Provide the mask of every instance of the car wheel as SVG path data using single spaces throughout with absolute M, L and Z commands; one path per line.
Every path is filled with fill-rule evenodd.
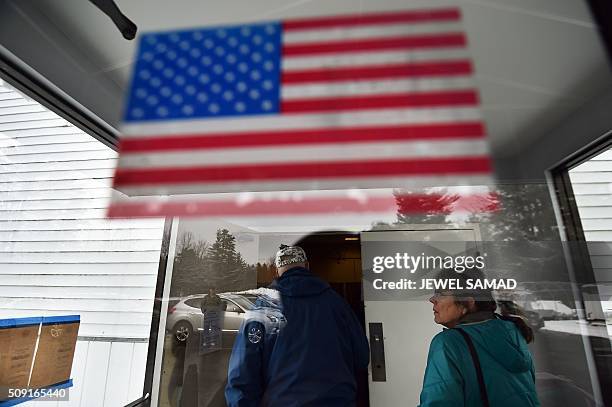
M 173 331 L 174 333 L 174 337 L 177 342 L 182 343 L 186 342 L 189 337 L 193 331 L 193 329 L 190 323 L 186 321 L 179 321 L 175 326 Z

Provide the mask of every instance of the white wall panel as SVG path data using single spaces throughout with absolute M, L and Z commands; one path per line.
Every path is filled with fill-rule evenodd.
M 66 285 L 62 287 L 27 286 L 10 286 L 0 285 L 0 298 L 39 298 L 43 299 L 50 298 L 75 299 L 109 299 L 113 300 L 136 299 L 145 299 L 152 298 L 155 287 L 134 287 L 110 286 L 94 287 L 70 286 Z
M 39 274 L 35 275 L 21 274 L 4 274 L 0 279 L 0 286 L 35 286 L 35 285 L 47 287 L 102 287 L 109 286 L 132 287 L 155 287 L 155 286 L 149 275 L 134 275 L 120 274 L 112 275 L 106 274 L 102 275 L 88 274 L 64 275 L 66 274 Z
M 598 286 L 599 293 L 603 296 L 606 289 L 612 281 L 612 150 L 608 150 L 570 170 L 569 174 L 583 231 L 588 244 L 588 248 L 595 282 Z M 588 313 L 591 318 L 608 321 L 608 331 L 612 333 L 612 326 L 609 325 L 610 310 L 610 302 L 604 301 L 602 297 L 601 308 L 591 306 L 586 301 L 586 307 L 592 311 Z
M 146 325 L 130 324 L 119 324 L 115 323 L 109 324 L 83 324 L 79 332 L 80 336 L 93 337 L 105 337 L 116 338 L 114 337 L 127 338 L 128 341 L 133 338 L 140 339 L 148 337 L 150 332 L 150 320 Z
M 91 179 L 69 180 L 52 180 L 38 181 L 6 182 L 0 183 L 0 192 L 11 191 L 29 191 L 52 190 L 56 191 L 60 190 L 65 191 L 65 190 L 85 188 L 110 188 L 112 184 L 112 179 L 108 178 L 103 179 Z
M 50 154 L 64 152 L 98 151 L 104 152 L 106 156 L 108 148 L 95 140 L 94 141 L 90 141 L 84 142 L 77 142 L 51 143 L 32 145 L 15 145 L 10 147 L 0 148 L 0 153 L 10 156 L 13 155 L 42 154 Z M 2 116 L 0 116 L 1 121 Z
M 83 386 L 80 405 L 83 407 L 104 407 L 104 396 L 106 392 L 106 383 L 110 356 L 111 342 L 90 342 L 86 362 L 87 367 L 83 381 Z
M 6 202 L 40 200 L 58 200 L 58 195 L 64 200 L 68 200 L 74 198 L 82 199 L 85 198 L 100 198 L 109 197 L 112 195 L 112 191 L 107 187 L 92 187 L 90 188 L 63 189 L 59 194 L 57 190 L 49 189 L 30 191 L 17 191 L 1 192 L 4 202 Z
M 87 368 L 88 351 L 90 342 L 86 341 L 77 341 L 71 374 L 73 379 L 73 386 L 69 391 L 69 400 L 60 403 L 60 407 L 80 407 L 82 392 L 85 376 L 85 372 Z M 90 367 L 95 369 L 95 366 Z
M 144 376 L 143 374 L 146 361 L 147 343 L 107 342 L 79 341 L 76 347 L 72 370 L 73 384 L 69 391 L 69 401 L 40 401 L 34 400 L 21 404 L 25 407 L 88 407 L 92 406 L 121 407 L 142 396 Z M 92 401 L 93 397 L 100 399 Z M 93 355 L 94 351 L 100 354 Z
M 601 269 L 612 268 L 612 252 L 609 252 L 608 255 L 590 255 L 592 267 L 595 268 Z M 612 231 L 610 234 L 612 235 Z M 612 280 L 612 278 L 609 279 Z
M 105 299 L 96 299 L 82 298 L 78 299 L 61 297 L 55 298 L 50 297 L 44 298 L 20 298 L 0 297 L 0 310 L 5 311 L 10 311 L 18 309 L 62 311 L 68 314 L 77 313 L 83 311 L 131 312 L 140 312 L 146 310 L 151 312 L 153 305 L 153 296 L 149 299 L 115 299 L 111 298 Z M 82 320 L 82 324 L 88 321 Z
M 583 184 L 577 183 L 572 185 L 572 188 L 575 195 L 590 195 L 605 194 L 607 195 L 612 194 L 612 183 L 608 182 L 599 182 L 597 183 L 587 183 Z
M 579 206 L 580 216 L 581 220 L 590 219 L 598 219 L 607 218 L 611 217 L 612 209 L 612 204 L 611 206 L 589 207 Z
M 112 178 L 115 170 L 106 168 L 101 169 L 79 170 L 65 170 L 49 172 L 47 171 L 38 171 L 18 173 L 12 172 L 0 173 L 0 182 L 38 181 L 45 180 L 70 180 L 94 178 Z M 83 152 L 57 153 L 58 157 L 60 155 L 65 159 L 73 156 L 75 160 L 81 160 L 95 158 L 106 158 L 97 151 L 87 151 Z M 29 161 L 24 160 L 20 162 L 40 162 L 41 157 L 30 154 L 25 156 Z M 11 157 L 6 157 L 7 160 L 11 160 Z
M 611 171 L 612 167 L 612 161 L 600 160 L 590 160 L 572 169 L 572 173 L 596 172 L 604 172 Z
M 13 99 L 1 99 L 0 102 L 0 108 L 18 106 L 31 105 L 35 105 L 37 106 L 40 105 L 36 102 L 31 101 L 21 98 L 17 98 Z
M 91 142 L 91 136 L 81 132 L 74 133 L 74 129 L 72 133 L 65 134 L 45 135 L 38 135 L 23 137 L 8 137 L 6 138 L 0 137 L 1 142 L 11 143 L 7 145 L 23 146 L 55 143 L 70 143 Z M 6 135 L 6 132 L 2 133 Z
M 142 396 L 144 386 L 145 368 L 147 360 L 148 343 L 135 343 L 133 356 L 131 366 L 132 366 L 130 380 L 128 399 L 131 401 L 138 399 Z
M 146 326 L 150 323 L 151 317 L 148 312 L 124 312 L 120 310 L 116 310 L 112 311 L 79 311 L 82 320 L 87 321 L 87 325 L 131 325 Z M 58 316 L 65 315 L 65 311 L 31 310 L 12 310 L 8 311 L 4 310 L 0 310 L 0 313 L 9 313 L 17 318 L 30 316 L 34 311 L 41 316 Z
M 604 290 L 609 290 L 611 286 L 612 278 L 612 268 L 594 268 L 593 271 L 596 281 L 605 283 L 601 288 Z M 606 306 L 611 312 L 612 310 L 610 306 L 612 303 L 609 301 L 607 305 L 602 302 L 602 306 Z M 612 296 L 608 297 L 612 302 Z M 612 328 L 609 324 L 609 329 Z
M 570 171 L 570 177 L 572 184 L 577 183 L 603 182 L 612 182 L 612 168 L 610 168 L 606 171 L 592 172 L 576 172 Z
M 129 343 L 115 342 L 111 344 L 110 357 L 106 380 L 106 386 L 103 406 L 124 406 L 129 402 L 128 398 L 129 388 L 129 381 L 131 373 L 131 365 L 134 349 L 134 343 Z
M 5 111 L 0 112 L 0 126 L 4 124 L 8 124 L 13 125 L 20 122 L 34 122 L 46 120 L 55 120 L 58 118 L 56 114 L 45 109 L 40 112 L 36 113 L 29 113 L 15 114 L 5 113 Z
M 612 231 L 606 230 L 608 231 L 591 231 L 585 230 L 584 232 L 586 240 L 589 241 L 605 241 L 609 242 L 612 241 Z
M 73 126 L 67 125 L 62 125 L 58 126 L 50 126 L 41 128 L 25 129 L 11 129 L 3 130 L 2 133 L 8 137 L 15 139 L 19 139 L 28 137 L 43 136 L 50 136 L 72 134 L 85 134 L 77 128 Z
M 54 220 L 93 219 L 99 219 L 106 215 L 106 208 L 100 208 L 94 209 L 84 209 L 62 210 L 33 210 L 29 211 L 25 210 L 17 211 L 0 211 L 0 221 L 28 220 L 35 221 L 40 221 L 41 219 L 50 220 L 56 219 Z
M 3 92 L 5 93 L 0 94 L 0 100 L 18 100 L 22 98 L 16 94 L 8 92 Z
M 20 106 L 16 106 L 6 107 L 2 109 L 2 113 L 0 116 L 13 115 L 17 114 L 32 113 L 44 112 L 48 111 L 42 106 L 37 104 L 25 104 Z
M 78 160 L 65 161 L 43 162 L 38 162 L 23 164 L 3 164 L 5 165 L 0 167 L 0 171 L 4 174 L 8 173 L 9 169 L 13 173 L 18 172 L 55 171 L 76 170 L 109 168 L 114 169 L 116 164 L 116 158 L 103 158 L 101 159 Z M 11 167 L 6 168 L 7 165 Z
M 18 122 L 0 123 L 0 131 L 11 130 L 20 130 L 39 129 L 58 126 L 67 126 L 69 125 L 67 121 L 63 119 L 56 116 L 57 117 L 53 119 L 32 121 Z
M 30 263 L 26 265 L 15 263 L 8 264 L 6 263 L 0 263 L 0 276 L 6 274 L 26 274 L 31 275 L 48 274 L 71 275 L 81 275 L 86 272 L 89 275 L 140 274 L 150 276 L 151 281 L 155 280 L 153 276 L 152 270 L 157 270 L 158 260 L 154 262 L 114 263 L 97 263 L 87 264 L 86 268 L 82 264 L 76 263 Z
M 588 252 L 589 250 L 590 255 L 594 256 L 597 255 L 607 255 L 612 252 L 612 242 L 601 242 L 593 241 L 591 242 L 587 242 Z
M 612 231 L 612 213 L 610 213 L 608 218 L 582 219 L 582 225 L 585 230 L 590 232 L 599 231 Z
M 126 219 L 110 220 L 99 218 L 89 219 L 34 219 L 33 222 L 23 222 L 10 220 L 3 222 L 0 221 L 0 231 L 23 230 L 84 230 L 95 229 L 99 230 L 130 229 L 137 227 L 140 228 L 149 228 L 158 232 L 161 237 L 160 219 L 144 219 L 136 221 Z
M 53 231 L 33 231 L 29 230 L 11 231 L 0 231 L 0 242 L 10 241 L 19 242 L 26 242 L 30 241 L 37 242 L 45 242 L 49 241 L 54 242 L 72 241 L 76 240 L 80 241 L 97 240 L 149 240 L 151 239 L 158 240 L 161 235 L 150 229 L 131 229 L 99 230 L 95 229 L 83 230 Z
M 65 402 L 31 401 L 23 405 L 38 407 L 119 407 L 141 396 L 146 365 L 147 343 L 150 327 L 163 229 L 163 219 L 126 220 L 106 220 L 106 207 L 112 194 L 112 178 L 117 160 L 117 153 L 34 101 L 24 97 L 0 81 L 0 319 L 20 317 L 79 314 L 81 321 L 72 374 L 74 385 L 70 390 L 70 400 Z
M 21 242 L 19 241 L 5 242 L 0 241 L 0 253 L 7 252 L 93 252 L 114 251 L 121 252 L 127 249 L 130 251 L 159 251 L 159 239 L 144 239 L 138 240 L 134 239 L 126 240 L 112 239 L 114 240 L 91 240 L 73 241 L 69 240 L 55 241 L 45 241 Z
M 151 263 L 159 260 L 159 251 L 124 251 L 120 252 L 117 251 L 113 252 L 35 252 L 23 253 L 25 252 L 1 253 L 2 262 L 11 263 L 21 263 L 25 265 L 29 263 L 79 263 L 83 264 L 83 270 L 86 270 L 87 265 L 91 263 L 102 263 L 100 262 L 115 263 L 133 262 L 142 263 Z
M 603 195 L 599 194 L 597 195 L 579 195 L 575 197 L 577 205 L 580 207 L 605 206 L 612 206 L 612 194 Z
M 4 211 L 23 210 L 42 210 L 65 209 L 72 209 L 95 208 L 106 207 L 109 202 L 109 197 L 103 198 L 84 198 L 62 199 L 30 200 L 8 201 L 0 202 L 0 210 Z

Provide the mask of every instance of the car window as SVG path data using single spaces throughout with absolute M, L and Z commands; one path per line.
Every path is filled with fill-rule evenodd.
M 201 300 L 201 298 L 194 298 L 183 301 L 185 304 L 191 307 L 200 308 Z
M 226 312 L 236 312 L 241 313 L 243 312 L 242 309 L 235 304 L 229 301 L 223 301 L 227 303 Z
M 251 301 L 251 298 L 247 297 L 242 297 L 238 296 L 232 299 L 235 303 L 236 303 L 243 309 L 248 310 L 252 309 L 257 298 L 255 295 Z

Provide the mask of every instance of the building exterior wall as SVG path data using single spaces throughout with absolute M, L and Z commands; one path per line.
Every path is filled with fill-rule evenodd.
M 582 226 L 588 246 L 589 253 L 604 315 L 592 315 L 593 319 L 603 319 L 612 315 L 612 150 L 608 150 L 570 170 L 569 174 Z M 588 288 L 584 291 L 585 301 L 593 300 L 593 290 Z M 612 325 L 608 324 L 608 331 L 612 336 Z M 596 310 L 594 314 L 598 314 L 602 311 Z
M 0 80 L 0 319 L 22 317 L 79 314 L 81 321 L 72 375 L 75 383 L 69 402 L 59 402 L 60 406 L 120 406 L 142 395 L 146 358 L 163 229 L 163 219 L 135 220 L 105 220 L 105 208 L 112 193 L 111 184 L 117 153 Z M 33 401 L 25 404 L 50 406 L 54 403 Z

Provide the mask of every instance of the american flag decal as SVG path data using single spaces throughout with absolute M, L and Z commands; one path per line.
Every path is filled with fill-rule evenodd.
M 492 170 L 479 103 L 458 8 L 312 18 L 145 34 L 141 38 L 124 116 L 119 165 L 115 177 L 114 187 L 131 196 L 169 195 L 218 192 L 314 190 L 490 184 Z

